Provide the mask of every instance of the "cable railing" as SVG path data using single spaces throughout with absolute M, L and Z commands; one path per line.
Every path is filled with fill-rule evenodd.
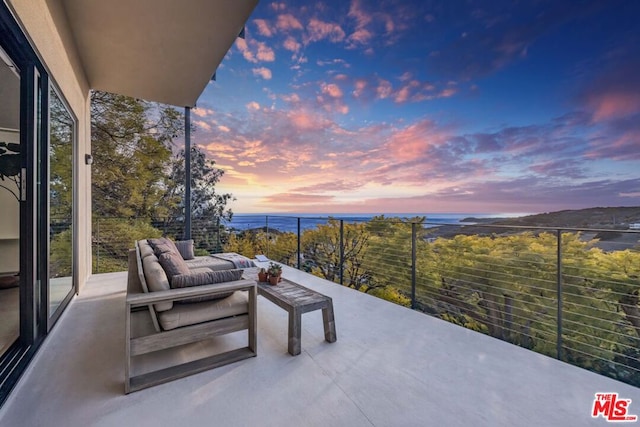
M 257 254 L 323 278 L 411 308 L 456 324 L 640 387 L 640 270 L 639 231 L 622 230 L 431 223 L 422 219 L 373 218 L 322 218 L 283 216 L 235 216 L 231 223 L 194 222 L 193 238 L 202 253 L 226 251 L 237 252 L 252 258 Z M 104 242 L 113 237 L 113 231 L 105 233 L 109 220 L 95 220 L 94 225 L 94 257 L 101 253 L 103 261 L 122 248 Z M 181 239 L 180 223 L 172 227 L 151 227 L 158 233 Z M 150 237 L 148 229 L 126 234 L 130 239 Z M 129 220 L 130 231 L 139 226 L 134 220 Z

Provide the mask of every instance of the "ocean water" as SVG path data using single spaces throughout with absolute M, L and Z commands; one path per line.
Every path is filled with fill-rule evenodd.
M 297 232 L 298 222 L 299 217 L 301 230 L 312 229 L 322 224 L 326 224 L 330 218 L 343 220 L 347 223 L 365 222 L 370 220 L 375 216 L 380 216 L 373 214 L 334 214 L 330 215 L 314 214 L 234 214 L 232 221 L 225 222 L 226 226 L 233 229 L 238 230 L 256 229 L 268 226 L 271 229 L 276 229 L 283 232 Z M 425 228 L 446 224 L 461 224 L 465 218 L 491 218 L 521 216 L 520 214 L 487 214 L 465 213 L 440 213 L 436 214 L 384 214 L 385 218 L 403 218 L 426 217 Z

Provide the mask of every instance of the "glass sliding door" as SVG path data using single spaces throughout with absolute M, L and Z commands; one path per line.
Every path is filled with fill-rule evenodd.
M 20 71 L 0 44 L 0 233 L 0 357 L 19 338 L 20 332 L 20 201 L 21 167 L 20 122 Z
M 73 245 L 74 225 L 74 195 L 73 180 L 74 170 L 73 163 L 75 122 L 71 114 L 61 98 L 52 87 L 49 92 L 49 148 L 48 152 L 49 168 L 49 222 L 48 226 L 49 266 L 48 308 L 49 318 L 54 320 L 73 293 L 74 287 L 73 261 L 74 255 Z

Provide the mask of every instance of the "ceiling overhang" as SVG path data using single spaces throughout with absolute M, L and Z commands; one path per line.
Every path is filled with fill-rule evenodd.
M 241 30 L 259 0 L 60 0 L 64 8 L 90 88 L 172 105 L 193 107 Z

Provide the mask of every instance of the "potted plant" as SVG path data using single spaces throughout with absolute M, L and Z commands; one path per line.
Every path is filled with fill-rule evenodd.
M 272 285 L 277 285 L 277 284 L 281 279 L 282 270 L 282 266 L 278 264 L 271 262 L 268 267 L 269 283 Z
M 258 272 L 258 281 L 261 282 L 267 282 L 268 280 L 268 274 L 266 269 L 264 268 L 260 268 L 260 269 Z

